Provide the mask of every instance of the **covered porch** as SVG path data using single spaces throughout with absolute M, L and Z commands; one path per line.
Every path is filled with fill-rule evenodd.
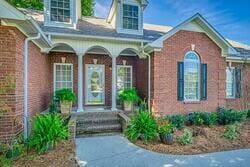
M 77 100 L 73 108 L 73 112 L 101 112 L 118 111 L 122 109 L 122 106 L 118 99 L 119 92 L 125 88 L 131 88 L 133 87 L 137 89 L 139 95 L 142 99 L 146 99 L 148 94 L 148 61 L 147 57 L 141 56 L 137 48 L 123 46 L 118 49 L 114 46 L 111 48 L 106 46 L 96 45 L 80 49 L 84 52 L 80 52 L 69 44 L 63 43 L 57 43 L 50 51 L 51 61 L 51 65 L 53 69 L 53 91 L 63 88 L 72 88 L 77 95 Z

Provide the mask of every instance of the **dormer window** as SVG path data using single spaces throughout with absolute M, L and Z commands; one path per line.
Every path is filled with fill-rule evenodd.
M 134 30 L 138 30 L 139 28 L 139 10 L 138 6 L 131 5 L 125 4 L 123 4 L 123 28 L 125 29 Z
M 51 21 L 55 22 L 59 22 L 70 23 L 70 0 L 51 0 L 51 6 L 50 4 L 51 12 L 51 18 L 50 16 Z

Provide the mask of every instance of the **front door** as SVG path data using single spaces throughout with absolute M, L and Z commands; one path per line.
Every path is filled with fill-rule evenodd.
M 86 66 L 86 99 L 86 105 L 104 105 L 105 103 L 105 66 L 103 65 L 99 65 L 89 64 L 87 65 Z

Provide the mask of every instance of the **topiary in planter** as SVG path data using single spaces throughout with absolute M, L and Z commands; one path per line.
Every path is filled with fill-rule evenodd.
M 173 138 L 174 130 L 174 126 L 172 124 L 165 121 L 161 121 L 160 125 L 158 125 L 158 131 L 161 142 L 167 144 L 173 144 Z
M 127 88 L 129 89 L 124 89 L 119 95 L 119 101 L 120 99 L 123 103 L 124 107 L 124 111 L 132 111 L 133 107 L 133 104 L 138 102 L 140 99 L 135 88 Z
M 71 90 L 73 89 L 63 89 L 56 91 L 55 95 L 56 97 L 60 102 L 61 112 L 62 114 L 66 114 L 70 113 L 72 108 L 72 104 L 76 99 L 76 97 L 73 91 Z

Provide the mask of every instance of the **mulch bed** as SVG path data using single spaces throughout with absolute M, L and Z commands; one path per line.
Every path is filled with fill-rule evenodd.
M 57 145 L 55 149 L 44 154 L 38 155 L 35 151 L 31 151 L 26 154 L 23 155 L 19 158 L 13 162 L 13 166 L 18 167 L 76 167 L 78 166 L 75 160 L 75 153 L 74 148 L 75 150 L 75 144 L 71 141 L 66 141 L 65 143 L 61 143 Z
M 178 131 L 175 133 L 174 140 L 174 144 L 170 145 L 162 144 L 159 140 L 150 142 L 146 142 L 139 140 L 133 143 L 135 144 L 142 148 L 156 152 L 170 154 L 188 155 L 193 154 L 208 153 L 212 152 L 232 150 L 246 148 L 250 148 L 250 121 L 249 119 L 238 129 L 240 129 L 240 133 L 238 139 L 231 141 L 224 138 L 224 133 L 226 126 L 202 127 L 193 126 L 189 127 L 184 127 L 192 131 L 194 135 L 192 143 L 188 145 L 184 146 L 178 143 L 176 139 L 179 136 L 183 133 L 183 129 L 182 131 Z

